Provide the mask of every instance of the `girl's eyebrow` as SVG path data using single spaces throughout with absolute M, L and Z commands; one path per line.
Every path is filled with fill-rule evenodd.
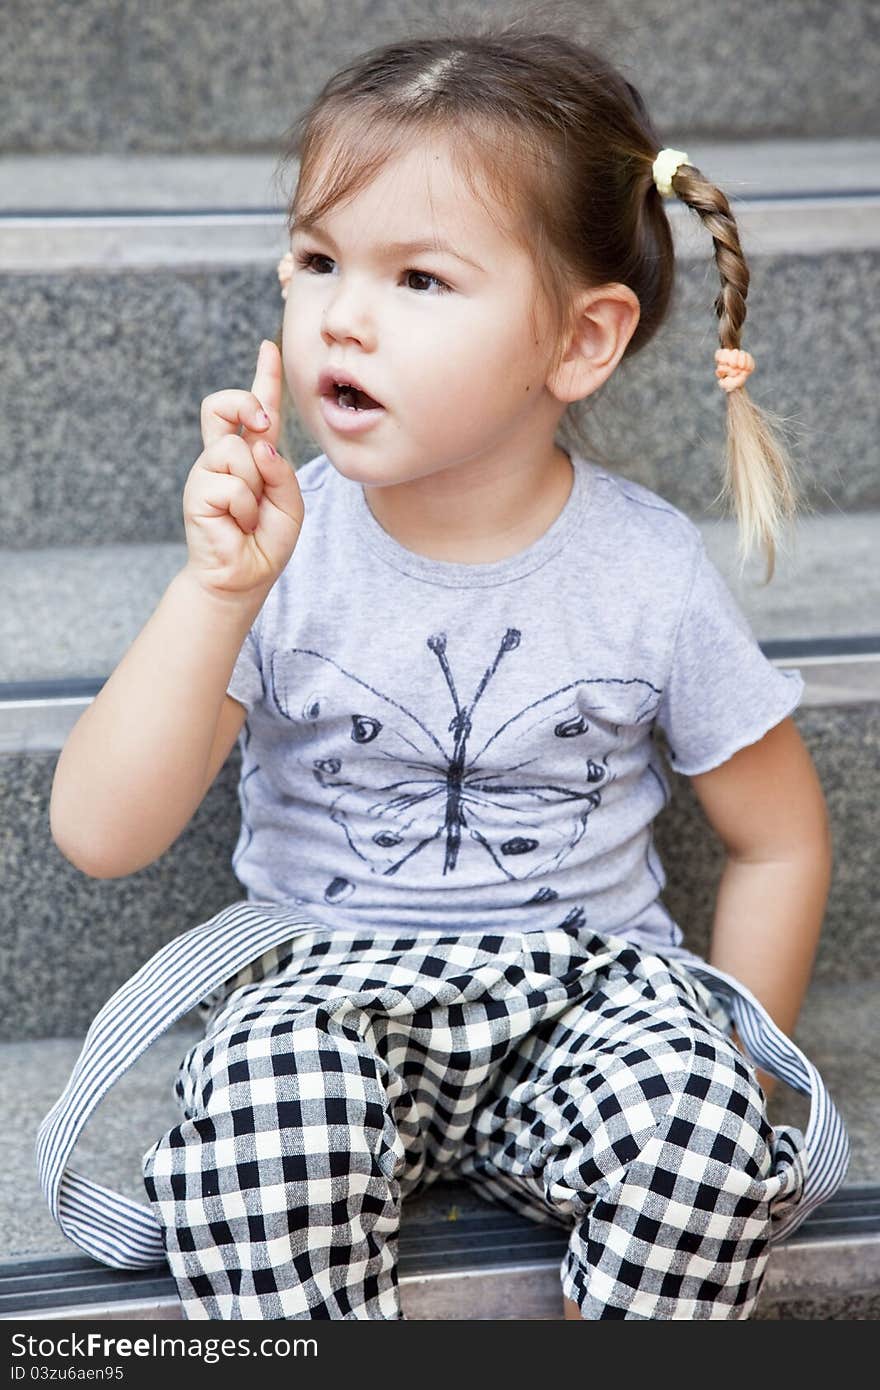
M 446 253 L 482 272 L 485 268 L 441 238 L 426 237 L 410 240 L 387 243 L 379 250 L 388 260 L 402 255 L 417 254 L 424 252 Z M 335 244 L 323 226 L 318 222 L 303 217 L 294 223 L 290 233 L 314 234 L 319 235 L 335 250 Z

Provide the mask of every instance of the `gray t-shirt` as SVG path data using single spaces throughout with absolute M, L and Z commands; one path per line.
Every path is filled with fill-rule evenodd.
M 245 640 L 227 690 L 249 710 L 240 736 L 242 825 L 232 864 L 251 901 L 294 901 L 325 926 L 420 932 L 522 930 L 572 923 L 679 956 L 682 931 L 658 898 L 667 880 L 652 837 L 652 821 L 670 799 L 670 782 L 654 725 L 665 733 L 671 767 L 684 775 L 705 772 L 757 740 L 796 708 L 804 691 L 800 671 L 778 669 L 766 658 L 689 517 L 656 494 L 573 452 L 574 483 L 562 513 L 536 542 L 516 555 L 480 565 L 434 560 L 403 548 L 373 517 L 360 485 L 340 475 L 322 453 L 297 471 L 306 514 L 299 542 Z

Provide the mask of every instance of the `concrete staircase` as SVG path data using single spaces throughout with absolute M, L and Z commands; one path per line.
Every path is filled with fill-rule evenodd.
M 123 881 L 90 881 L 63 858 L 49 837 L 48 806 L 57 753 L 73 723 L 135 637 L 185 556 L 180 500 L 185 479 L 200 450 L 199 400 L 224 385 L 249 385 L 259 339 L 276 335 L 281 315 L 274 264 L 285 247 L 282 191 L 273 184 L 275 152 L 296 110 L 340 63 L 363 46 L 360 2 L 327 47 L 318 9 L 256 0 L 236 18 L 237 42 L 216 49 L 194 3 L 126 12 L 108 41 L 104 0 L 85 0 L 44 24 L 37 4 L 0 58 L 4 111 L 0 176 L 0 594 L 0 1113 L 7 1145 L 0 1183 L 0 1318 L 179 1318 L 173 1285 L 164 1270 L 126 1276 L 81 1257 L 49 1218 L 32 1163 L 36 1125 L 63 1089 L 89 1021 L 105 999 L 161 945 L 243 895 L 229 865 L 238 827 L 236 749 L 185 833 L 157 863 Z M 668 202 L 679 258 L 678 304 L 655 346 L 612 378 L 589 421 L 596 447 L 618 471 L 654 489 L 695 518 L 770 659 L 804 674 L 807 695 L 794 718 L 815 760 L 830 809 L 837 855 L 823 938 L 797 1038 L 822 1071 L 850 1129 L 854 1156 L 844 1189 L 775 1253 L 756 1315 L 760 1318 L 880 1317 L 880 1065 L 876 1051 L 880 958 L 875 882 L 880 721 L 880 493 L 876 290 L 880 243 L 880 122 L 871 90 L 878 49 L 868 2 L 833 9 L 811 28 L 789 3 L 769 2 L 733 38 L 718 7 L 669 2 L 661 27 L 633 0 L 624 29 L 600 8 L 589 30 L 641 89 L 668 144 L 685 150 L 732 197 L 752 275 L 745 343 L 759 362 L 750 392 L 790 422 L 808 506 L 766 590 L 758 561 L 738 579 L 733 522 L 718 516 L 725 411 L 713 374 L 715 273 L 709 238 L 686 208 Z M 457 1184 L 441 1184 L 403 1208 L 400 1273 L 404 1310 L 410 1318 L 559 1318 L 559 1236 L 487 1205 Z M 73 1162 L 82 1172 L 144 1201 L 139 1156 L 177 1118 L 170 1081 L 198 1026 L 191 1016 L 156 1045 L 102 1105 L 81 1139 Z M 664 898 L 696 950 L 705 951 L 722 855 L 686 779 L 676 778 L 674 799 L 657 823 L 657 844 L 670 880 Z M 370 6 L 372 44 L 422 27 L 418 5 Z M 321 451 L 291 415 L 283 448 L 299 464 Z M 772 1103 L 773 1119 L 803 1123 L 803 1099 L 781 1087 Z

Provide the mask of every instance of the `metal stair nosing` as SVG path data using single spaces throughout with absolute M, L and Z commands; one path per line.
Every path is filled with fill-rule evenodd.
M 76 271 L 109 274 L 124 272 L 193 271 L 226 266 L 272 267 L 290 243 L 284 208 L 270 207 L 179 208 L 75 211 L 62 209 L 29 212 L 24 209 L 0 211 L 0 263 L 8 276 L 66 274 Z M 841 254 L 874 251 L 880 246 L 880 194 L 872 188 L 855 188 L 851 191 L 808 191 L 784 194 L 752 192 L 736 198 L 733 205 L 740 235 L 752 256 Z M 672 203 L 667 210 L 678 261 L 703 261 L 706 255 L 705 232 L 687 207 Z
M 560 1266 L 569 1236 L 562 1226 L 538 1225 L 506 1211 L 494 1211 L 458 1220 L 403 1223 L 400 1236 L 399 1281 L 403 1311 L 409 1319 L 468 1319 L 479 1309 L 479 1318 L 557 1318 L 561 1316 Z M 81 1255 L 20 1259 L 0 1266 L 0 1320 L 180 1320 L 182 1315 L 174 1281 L 163 1267 L 141 1271 L 117 1271 Z M 845 1188 L 812 1214 L 789 1240 L 774 1249 L 761 1294 L 762 1303 L 869 1293 L 880 1287 L 880 1185 Z

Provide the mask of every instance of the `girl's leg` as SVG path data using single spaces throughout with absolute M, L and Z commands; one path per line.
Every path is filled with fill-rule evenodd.
M 404 1156 L 401 1141 L 390 1116 L 383 1064 L 356 1028 L 341 1025 L 322 1008 L 279 1009 L 279 993 L 255 997 L 252 989 L 245 1008 L 233 1012 L 185 1057 L 176 1086 L 186 1119 L 163 1136 L 143 1157 L 146 1189 L 163 1229 L 168 1260 L 187 1319 L 397 1319 L 401 1316 L 397 1283 L 399 1187 L 395 1174 Z
M 753 1069 L 727 1037 L 717 1002 L 700 986 L 656 957 L 631 950 L 620 953 L 621 968 L 549 1027 L 540 1027 L 521 1045 L 517 1065 L 507 1071 L 502 1089 L 476 1119 L 470 1151 L 458 1171 L 481 1194 L 539 1220 L 567 1220 L 572 1232 L 561 1269 L 563 1296 L 587 1319 L 745 1319 L 753 1309 L 767 1265 L 772 1208 L 797 1196 L 805 1176 L 800 1132 L 771 1129 Z

